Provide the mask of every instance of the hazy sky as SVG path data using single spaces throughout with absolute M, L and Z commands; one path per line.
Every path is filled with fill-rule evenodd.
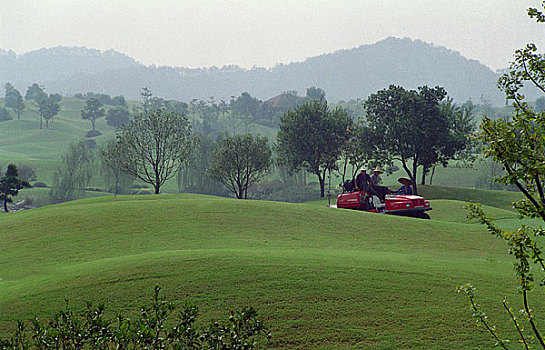
M 545 49 L 545 24 L 537 24 L 527 18 L 525 9 L 530 6 L 537 7 L 541 5 L 541 0 L 329 0 L 279 0 L 273 1 L 255 0 L 10 0 L 0 0 L 0 48 L 13 50 L 19 54 L 44 47 L 65 46 L 84 46 L 103 50 L 112 49 L 122 52 L 145 64 L 196 67 L 221 66 L 234 63 L 243 67 L 261 66 L 270 67 L 276 64 L 303 60 L 308 57 L 373 43 L 390 36 L 419 39 L 459 51 L 466 57 L 478 60 L 494 69 L 506 67 L 511 59 L 514 50 L 529 42 L 535 42 L 540 48 Z

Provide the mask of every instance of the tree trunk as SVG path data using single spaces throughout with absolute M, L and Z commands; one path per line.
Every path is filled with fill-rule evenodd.
M 426 183 L 426 177 L 427 173 L 426 169 L 423 169 L 423 171 L 421 179 L 421 185 L 425 185 Z
M 40 129 L 44 128 L 43 127 L 43 117 L 40 113 Z
M 413 160 L 413 169 L 412 176 L 411 180 L 413 184 L 413 189 L 414 195 L 418 195 L 418 191 L 416 179 L 417 177 L 417 169 L 416 160 Z
M 92 125 L 92 130 L 95 130 L 95 120 L 93 119 L 91 119 Z
M 4 200 L 4 208 L 5 212 L 8 212 L 7 204 L 7 200 Z
M 432 173 L 431 173 L 429 185 L 431 186 L 433 181 L 434 172 L 435 172 L 436 165 L 435 164 L 432 168 Z
M 318 170 L 317 174 L 319 179 L 320 189 L 320 196 L 321 198 L 325 197 L 325 180 L 322 176 L 320 172 Z
M 154 183 L 155 193 L 155 194 L 159 194 L 160 186 L 157 182 L 155 185 Z

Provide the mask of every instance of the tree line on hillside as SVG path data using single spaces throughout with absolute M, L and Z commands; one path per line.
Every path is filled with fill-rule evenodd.
M 446 91 L 440 87 L 433 88 L 421 87 L 417 90 L 406 90 L 401 87 L 391 86 L 369 97 L 364 105 L 367 112 L 366 119 L 354 122 L 343 108 L 330 109 L 323 93 L 317 94 L 316 98 L 287 111 L 281 118 L 275 149 L 278 164 L 293 172 L 303 169 L 319 178 L 320 196 L 324 196 L 326 174 L 338 170 L 341 157 L 356 167 L 364 163 L 390 163 L 399 159 L 408 175 L 416 185 L 417 169 L 421 167 L 424 175 L 437 164 L 445 164 L 451 159 L 467 157 L 473 151 L 469 136 L 474 127 L 471 106 L 458 107 L 450 100 L 440 103 L 446 96 Z M 177 172 L 183 171 L 191 158 L 190 154 L 211 130 L 209 125 L 200 130 L 200 140 L 191 129 L 191 124 L 186 116 L 169 111 L 163 108 L 153 110 L 151 92 L 143 88 L 143 113 L 132 120 L 118 132 L 116 140 L 100 153 L 113 171 L 118 170 L 153 186 L 155 194 L 160 193 L 161 186 Z M 238 198 L 248 198 L 248 187 L 257 182 L 270 171 L 272 152 L 267 139 L 257 136 L 247 135 L 220 136 L 215 152 L 203 152 L 212 156 L 200 175 L 220 182 Z M 205 140 L 204 147 L 210 146 Z
M 412 91 L 393 85 L 362 100 L 344 102 L 331 110 L 322 88 L 308 87 L 306 97 L 300 97 L 294 92 L 286 92 L 266 101 L 261 101 L 245 92 L 229 101 L 217 101 L 212 97 L 207 101 L 193 100 L 188 103 L 167 100 L 154 96 L 148 88 L 142 89 L 141 102 L 130 107 L 122 96 L 111 97 L 105 94 L 89 93 L 76 95 L 85 101 L 80 117 L 91 122 L 91 129 L 86 134 L 86 146 L 97 147 L 94 137 L 102 134 L 95 127 L 96 120 L 105 117 L 108 125 L 116 128 L 118 137 L 127 131 L 127 127 L 140 116 L 161 110 L 163 115 L 183 115 L 189 120 L 192 152 L 184 153 L 184 161 L 177 163 L 176 169 L 167 171 L 168 178 L 175 177 L 180 191 L 226 195 L 230 193 L 239 198 L 247 198 L 249 192 L 262 199 L 290 186 L 292 194 L 304 188 L 309 173 L 317 176 L 321 196 L 325 196 L 325 178 L 333 172 L 344 178 L 352 178 L 356 169 L 365 164 L 370 166 L 381 165 L 395 170 L 394 161 L 398 162 L 416 185 L 419 173 L 421 185 L 432 180 L 435 168 L 455 159 L 471 159 L 474 149 L 468 138 L 474 127 L 474 119 L 484 112 L 497 113 L 484 98 L 478 106 L 469 101 L 461 105 L 454 104 L 443 88 L 421 87 Z M 81 145 L 72 145 L 53 177 L 52 199 L 57 201 L 78 198 L 96 175 L 101 174 L 109 191 L 116 193 L 136 193 L 134 180 L 146 182 L 156 191 L 165 183 L 166 178 L 144 181 L 136 171 L 113 169 L 111 161 L 104 159 L 105 150 L 114 151 L 111 144 L 102 141 L 98 152 L 88 151 Z M 61 98 L 58 94 L 46 94 L 38 84 L 31 84 L 24 99 L 36 103 L 49 128 L 49 122 L 58 111 Z M 263 119 L 280 128 L 277 137 L 265 143 L 263 137 L 253 136 L 251 141 L 243 136 L 252 132 L 249 125 L 264 124 Z M 241 152 L 261 161 L 261 165 L 232 173 L 227 167 L 238 162 L 232 155 Z M 256 186 L 274 167 L 281 182 L 270 181 L 263 186 Z M 6 84 L 6 94 L 14 102 L 20 94 L 10 84 Z M 220 157 L 232 159 L 219 165 Z M 151 169 L 147 174 L 155 174 L 157 169 Z M 233 151 L 234 145 L 244 150 Z

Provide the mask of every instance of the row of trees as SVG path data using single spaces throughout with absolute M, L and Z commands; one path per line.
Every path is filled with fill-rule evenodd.
M 471 149 L 469 135 L 473 129 L 471 105 L 457 106 L 447 99 L 445 89 L 438 87 L 434 88 L 422 87 L 416 90 L 407 90 L 395 85 L 371 95 L 364 104 L 367 114 L 366 118 L 355 122 L 344 108 L 331 109 L 321 92 L 316 94 L 317 99 L 307 101 L 284 114 L 280 120 L 280 127 L 276 139 L 276 163 L 292 172 L 303 170 L 318 176 L 321 197 L 325 195 L 326 174 L 336 170 L 346 177 L 347 163 L 356 168 L 364 164 L 389 164 L 398 159 L 410 178 L 416 183 L 417 169 L 423 168 L 423 178 L 437 164 L 445 165 L 450 159 L 469 156 Z M 196 125 L 200 132 L 192 132 L 191 124 L 186 116 L 163 108 L 154 109 L 153 103 L 161 100 L 154 99 L 148 89 L 144 89 L 142 113 L 122 126 L 115 139 L 101 152 L 105 162 L 115 174 L 120 172 L 152 185 L 156 194 L 167 180 L 178 174 L 178 180 L 194 170 L 193 165 L 200 169 L 193 176 L 217 181 L 238 198 L 248 198 L 248 188 L 269 172 L 273 163 L 272 150 L 265 137 L 242 134 L 229 137 L 225 134 L 216 134 L 216 141 L 210 138 L 204 124 Z M 104 113 L 99 100 L 91 98 L 82 112 L 82 117 L 93 121 Z M 69 174 L 59 174 L 59 178 L 70 178 Z M 339 166 L 340 160 L 344 160 L 344 167 Z
M 44 88 L 35 83 L 33 85 L 29 86 L 25 95 L 25 100 L 35 102 L 38 107 L 38 112 L 40 116 L 40 129 L 43 129 L 43 122 L 45 119 L 46 127 L 49 127 L 49 122 L 57 115 L 60 110 L 59 102 L 61 101 L 62 97 L 58 94 L 49 94 L 45 93 Z M 9 83 L 5 83 L 5 106 L 12 109 L 17 115 L 18 120 L 20 119 L 21 115 L 25 108 L 25 104 L 22 97 L 21 93 Z
M 364 103 L 366 117 L 354 122 L 344 109 L 331 110 L 324 100 L 315 100 L 297 107 L 282 116 L 277 136 L 278 150 L 281 162 L 294 171 L 302 168 L 318 176 L 323 198 L 326 174 L 335 170 L 341 172 L 344 181 L 348 163 L 356 169 L 365 164 L 392 164 L 395 160 L 400 161 L 406 173 L 416 186 L 418 168 L 422 169 L 422 184 L 426 176 L 438 163 L 445 166 L 449 160 L 470 157 L 473 152 L 470 136 L 475 127 L 472 115 L 473 106 L 469 103 L 457 107 L 450 99 L 445 100 L 446 92 L 442 87 L 431 88 L 424 86 L 414 90 L 407 90 L 401 87 L 393 85 L 370 96 Z M 344 159 L 344 166 L 340 169 L 338 161 Z

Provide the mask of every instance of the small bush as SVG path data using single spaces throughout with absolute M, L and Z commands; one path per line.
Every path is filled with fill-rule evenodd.
M 206 328 L 195 326 L 199 308 L 188 304 L 179 313 L 176 320 L 171 317 L 177 309 L 177 303 L 160 296 L 160 288 L 156 286 L 151 305 L 141 307 L 139 318 L 130 319 L 120 315 L 113 319 L 107 319 L 104 315 L 104 305 L 94 306 L 88 302 L 86 310 L 83 314 L 76 314 L 67 306 L 64 310 L 60 310 L 51 320 L 43 321 L 37 318 L 27 323 L 18 320 L 15 334 L 9 339 L 0 339 L 0 349 L 6 350 L 27 349 L 226 349 L 258 349 L 258 341 L 265 337 L 270 338 L 270 334 L 261 321 L 257 319 L 257 311 L 251 307 L 232 313 L 227 323 L 215 322 Z
M 93 149 L 97 147 L 97 142 L 93 139 L 88 139 L 86 140 L 85 141 L 85 142 L 87 146 L 89 149 Z
M 95 137 L 102 135 L 100 131 L 96 130 L 89 130 L 86 134 L 85 136 L 88 138 Z
M 0 108 L 0 122 L 4 121 L 11 120 L 13 119 L 9 113 L 9 111 L 5 108 Z
M 47 185 L 43 182 L 36 182 L 31 186 L 38 188 L 47 188 Z

